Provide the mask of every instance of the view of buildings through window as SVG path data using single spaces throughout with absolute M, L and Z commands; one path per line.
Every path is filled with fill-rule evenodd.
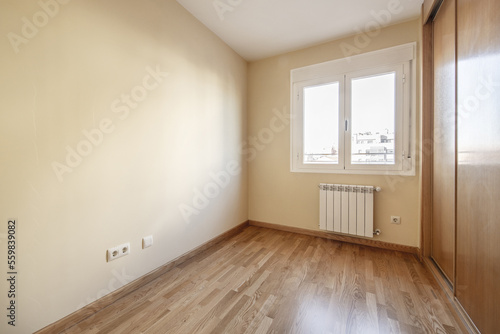
M 332 82 L 332 83 L 304 88 L 304 163 L 338 163 L 339 139 L 339 106 L 340 82 Z

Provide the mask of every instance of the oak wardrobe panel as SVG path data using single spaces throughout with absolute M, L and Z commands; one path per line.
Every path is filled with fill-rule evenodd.
M 433 171 L 433 208 L 431 257 L 447 277 L 448 281 L 452 286 L 454 279 L 455 233 L 455 201 L 456 135 L 456 105 L 455 101 L 456 95 L 456 36 L 455 32 L 456 22 L 456 11 L 455 0 L 446 0 L 441 6 L 433 24 L 434 34 L 433 54 L 434 62 L 434 120 Z
M 498 333 L 500 329 L 500 0 L 458 0 L 457 15 L 457 99 L 458 103 L 457 114 L 458 125 L 457 130 L 458 167 L 457 172 L 457 253 L 456 297 L 482 334 Z

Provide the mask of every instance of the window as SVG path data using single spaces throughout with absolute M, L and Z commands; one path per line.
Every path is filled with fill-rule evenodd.
M 415 169 L 413 156 L 415 131 L 412 126 L 415 122 L 414 108 L 415 94 L 415 43 L 414 43 L 297 69 L 291 71 L 292 120 L 291 127 L 291 172 L 382 174 L 414 175 Z

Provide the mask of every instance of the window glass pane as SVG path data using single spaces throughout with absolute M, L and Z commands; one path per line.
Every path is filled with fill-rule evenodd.
M 339 142 L 339 82 L 332 83 L 304 88 L 304 148 L 303 163 L 319 163 L 338 164 Z
M 395 84 L 396 72 L 373 76 L 352 79 L 351 84 L 352 93 L 351 120 L 351 164 L 395 164 L 395 112 L 396 88 Z

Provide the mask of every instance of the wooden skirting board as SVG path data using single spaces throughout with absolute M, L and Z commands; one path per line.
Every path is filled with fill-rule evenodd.
M 247 221 L 205 243 L 185 254 L 173 260 L 153 271 L 122 287 L 115 291 L 48 326 L 36 332 L 35 334 L 59 333 L 75 325 L 105 308 L 122 298 L 166 273 L 174 267 L 201 253 L 212 246 L 225 240 L 241 232 L 249 225 L 317 237 L 355 244 L 373 247 L 388 250 L 398 251 L 413 254 L 419 256 L 419 249 L 415 247 L 359 238 L 319 231 L 255 221 Z
M 129 294 L 159 277 L 178 265 L 201 253 L 207 249 L 239 233 L 249 225 L 248 221 L 243 223 L 216 237 L 185 254 L 173 260 L 151 272 L 126 285 L 96 301 L 84 307 L 48 326 L 34 333 L 37 334 L 59 333 L 75 325 L 103 309 Z
M 419 257 L 420 253 L 419 248 L 374 240 L 367 239 L 326 232 L 287 226 L 268 223 L 250 220 L 249 223 L 251 226 L 255 226 L 267 228 L 306 235 L 317 237 L 333 240 L 367 246 L 388 250 L 398 251 L 413 254 Z

